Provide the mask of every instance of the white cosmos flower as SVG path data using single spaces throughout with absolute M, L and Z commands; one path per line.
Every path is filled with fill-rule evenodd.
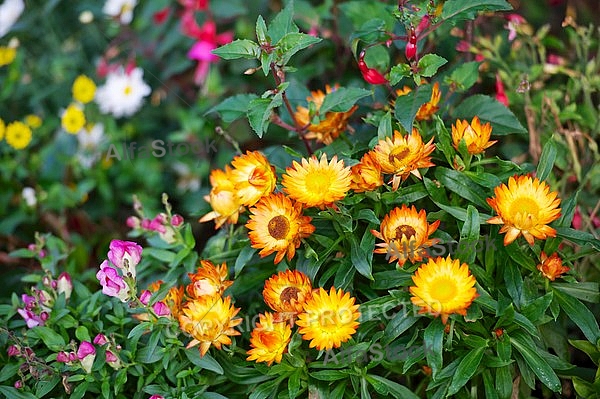
M 104 5 L 103 12 L 108 15 L 113 17 L 120 16 L 120 22 L 123 24 L 128 24 L 132 21 L 133 17 L 133 10 L 137 3 L 137 0 L 107 0 Z
M 11 28 L 17 20 L 24 10 L 25 5 L 23 0 L 5 0 L 0 6 L 0 37 L 4 36 Z
M 143 70 L 139 67 L 131 70 L 128 74 L 121 68 L 114 72 L 109 73 L 105 84 L 97 89 L 95 99 L 99 106 L 101 112 L 106 114 L 109 113 L 116 117 L 130 116 L 137 112 L 143 103 L 143 98 L 151 93 L 151 88 L 143 81 Z

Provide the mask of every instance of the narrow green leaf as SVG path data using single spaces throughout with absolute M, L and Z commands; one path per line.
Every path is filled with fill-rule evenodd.
M 372 95 L 372 92 L 368 90 L 354 87 L 348 88 L 341 87 L 326 95 L 320 108 L 319 109 L 319 113 L 324 116 L 326 112 L 348 112 L 359 99 Z
M 310 374 L 311 377 L 322 381 L 335 381 L 349 377 L 348 374 L 341 371 L 335 370 L 321 370 L 319 371 L 312 371 Z
M 388 345 L 394 340 L 406 331 L 416 323 L 419 319 L 418 317 L 412 316 L 408 310 L 405 308 L 396 314 L 388 324 L 385 329 L 384 334 L 381 340 L 382 345 Z
M 268 43 L 267 38 L 267 29 L 265 21 L 261 14 L 259 15 L 257 19 L 256 26 L 256 34 L 258 42 L 261 45 L 266 44 Z
M 477 205 L 485 208 L 489 208 L 486 199 L 486 194 L 484 190 L 473 184 L 469 178 L 460 172 L 455 170 L 442 167 L 435 167 L 435 177 L 441 182 L 443 186 L 464 198 L 476 204 Z
M 383 140 L 387 137 L 393 137 L 393 133 L 391 119 L 391 113 L 392 112 L 388 111 L 381 117 L 378 128 L 378 138 L 379 140 Z
M 544 146 L 538 163 L 536 177 L 541 180 L 545 180 L 550 174 L 553 168 L 556 159 L 557 153 L 557 147 L 552 137 L 551 137 Z
M 450 386 L 448 389 L 448 395 L 453 395 L 468 382 L 477 370 L 482 359 L 486 347 L 480 347 L 470 350 L 460 362 L 451 382 Z
M 375 273 L 373 276 L 374 280 L 371 284 L 371 288 L 380 290 L 406 286 L 411 285 L 413 281 L 412 278 L 412 274 L 400 269 L 400 270 L 394 269 L 396 270 L 392 270 Z
M 18 390 L 16 388 L 9 386 L 0 386 L 0 393 L 7 399 L 37 399 L 37 397 L 30 393 Z
M 444 328 L 446 328 L 439 317 L 431 321 L 431 322 L 424 332 L 424 345 L 426 349 L 427 366 L 431 367 L 433 379 L 435 380 L 438 372 L 442 369 L 443 361 L 443 348 Z
M 224 375 L 224 371 L 221 365 L 211 356 L 207 352 L 204 356 L 200 356 L 199 348 L 193 347 L 184 351 L 186 356 L 191 363 L 204 369 L 211 371 L 220 375 Z
M 504 280 L 506 288 L 513 301 L 518 308 L 520 308 L 521 300 L 522 300 L 523 282 L 520 269 L 514 263 L 509 261 L 510 262 L 505 262 L 503 267 L 504 271 Z
M 479 214 L 476 208 L 471 205 L 467 206 L 466 218 L 461 230 L 460 239 L 455 257 L 468 264 L 474 263 L 477 253 L 477 246 L 480 238 L 479 233 L 480 229 L 479 218 Z
M 465 119 L 470 121 L 474 116 L 478 116 L 482 123 L 490 122 L 492 125 L 492 135 L 503 135 L 515 133 L 526 134 L 527 130 L 522 125 L 512 112 L 505 106 L 493 98 L 485 95 L 474 95 L 469 97 L 465 100 L 453 111 L 452 116 L 455 119 Z
M 501 399 L 511 399 L 513 381 L 512 380 L 512 375 L 511 366 L 504 366 L 496 369 L 495 382 L 495 386 L 497 390 L 498 394 Z
M 380 376 L 372 374 L 368 374 L 366 377 L 369 382 L 375 387 L 380 387 L 377 389 L 378 393 L 384 394 L 391 394 L 394 398 L 403 399 L 418 399 L 419 397 L 406 387 L 397 383 Z
M 246 265 L 252 258 L 256 250 L 249 245 L 243 247 L 235 261 L 234 269 L 235 277 L 238 277 L 241 272 Z
M 250 40 L 246 39 L 239 39 L 224 45 L 212 51 L 212 53 L 226 60 L 232 60 L 241 58 L 252 59 L 258 59 L 261 52 L 258 44 Z
M 594 248 L 600 251 L 600 240 L 596 239 L 592 234 L 584 231 L 577 230 L 567 227 L 556 227 L 555 229 L 558 237 L 565 238 L 574 243 L 580 245 L 590 245 Z
M 440 67 L 444 65 L 448 62 L 445 58 L 435 54 L 426 54 L 419 60 L 418 64 L 419 74 L 425 77 L 429 77 L 433 76 L 437 72 Z
M 487 11 L 505 11 L 512 10 L 512 6 L 505 0 L 470 0 L 466 2 L 461 0 L 449 0 L 444 3 L 441 18 L 444 20 L 450 20 L 453 24 L 460 20 L 469 19 L 474 19 L 478 12 Z
M 357 239 L 353 234 L 349 234 L 348 237 L 350 239 L 351 249 L 351 260 L 354 267 L 360 274 L 366 277 L 371 280 L 373 280 L 372 271 L 372 266 L 368 259 L 368 255 L 360 246 Z M 372 235 L 369 231 L 368 233 Z
M 573 322 L 576 326 L 580 328 L 586 338 L 593 343 L 597 343 L 600 338 L 600 328 L 594 314 L 582 303 L 577 299 L 566 293 L 558 289 L 553 289 L 554 296 L 565 313 Z
M 542 357 L 538 354 L 539 349 L 533 345 L 533 341 L 531 338 L 527 339 L 525 335 L 519 331 L 515 331 L 510 338 L 511 343 L 516 350 L 521 354 L 529 367 L 542 383 L 555 392 L 560 392 L 562 388 L 560 380 L 554 371 Z M 523 373 L 523 368 L 520 369 Z
M 598 303 L 600 302 L 600 284 L 596 282 L 561 283 L 554 282 L 551 283 L 552 287 L 560 290 L 564 292 L 569 295 L 587 302 Z
M 175 254 L 169 250 L 149 247 L 143 249 L 143 256 L 150 256 L 160 261 L 167 263 L 171 263 L 175 258 Z

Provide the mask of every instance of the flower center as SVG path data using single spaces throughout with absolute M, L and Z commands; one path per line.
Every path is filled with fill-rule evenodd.
M 453 298 L 457 293 L 457 287 L 453 281 L 445 277 L 441 277 L 434 280 L 431 284 L 431 297 L 434 301 L 438 301 L 442 303 L 440 308 L 443 310 L 443 304 Z
M 408 147 L 404 146 L 401 146 L 393 148 L 388 157 L 389 162 L 392 163 L 400 162 L 402 164 L 406 162 L 403 162 L 410 153 L 410 149 Z
M 274 238 L 278 240 L 280 239 L 284 239 L 287 235 L 290 229 L 290 225 L 288 220 L 285 216 L 279 215 L 272 218 L 268 223 L 268 230 L 270 235 Z
M 538 204 L 533 198 L 529 197 L 519 197 L 514 200 L 511 205 L 509 211 L 512 218 L 522 221 L 526 224 L 530 224 L 532 225 L 536 223 L 540 209 Z
M 130 95 L 132 92 L 132 87 L 129 85 L 127 85 L 124 90 L 124 94 L 126 95 Z
M 321 172 L 311 173 L 306 176 L 306 190 L 310 192 L 310 193 L 322 195 L 328 192 L 331 184 L 329 175 Z
M 406 225 L 402 225 L 396 228 L 396 238 L 400 239 L 403 235 L 407 237 L 406 238 L 410 240 L 411 238 L 415 236 L 416 232 L 416 231 L 412 226 Z
M 300 291 L 298 288 L 294 287 L 287 287 L 281 292 L 280 297 L 281 301 L 285 303 L 289 303 L 293 298 L 293 300 L 297 300 L 298 299 L 298 295 Z

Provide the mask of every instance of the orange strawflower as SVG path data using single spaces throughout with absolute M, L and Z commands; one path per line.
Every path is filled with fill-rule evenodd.
M 272 276 L 265 283 L 263 293 L 263 297 L 266 304 L 273 310 L 278 313 L 277 320 L 289 320 L 293 321 L 296 315 L 302 311 L 305 303 L 312 293 L 312 285 L 309 279 L 304 273 L 297 271 L 286 270 Z
M 557 278 L 561 277 L 562 275 L 570 270 L 570 268 L 562 265 L 562 260 L 557 253 L 552 254 L 549 258 L 542 250 L 540 258 L 541 263 L 537 265 L 538 270 L 542 273 L 542 275 L 551 281 L 553 281 Z
M 265 362 L 270 366 L 273 362 L 280 363 L 282 359 L 283 353 L 287 352 L 287 347 L 291 338 L 291 327 L 285 322 L 276 322 L 272 314 L 267 312 L 259 315 L 259 321 L 256 325 L 251 334 L 250 343 L 252 349 L 247 351 L 248 356 L 246 360 L 250 361 L 254 360 L 257 362 Z
M 247 206 L 251 206 L 255 204 L 264 196 L 269 194 L 275 189 L 276 181 L 275 169 L 264 155 L 257 151 L 247 151 L 246 154 L 235 157 L 232 162 L 233 169 L 231 172 L 230 178 L 241 204 Z
M 384 184 L 381 167 L 377 161 L 376 156 L 374 152 L 368 152 L 364 154 L 359 163 L 351 167 L 351 179 L 352 177 L 351 189 L 357 192 L 373 191 Z
M 468 152 L 473 155 L 481 153 L 498 141 L 490 141 L 492 129 L 491 123 L 482 124 L 477 116 L 475 116 L 470 123 L 465 120 L 457 120 L 456 125 L 452 124 L 452 136 L 454 148 L 458 150 L 461 140 L 464 140 L 467 147 Z
M 234 185 L 232 181 L 231 170 L 227 165 L 225 171 L 217 169 L 211 171 L 210 180 L 212 188 L 210 194 L 203 198 L 210 203 L 213 210 L 199 219 L 199 222 L 203 222 L 215 220 L 215 228 L 218 229 L 225 223 L 235 224 L 238 220 L 240 212 L 245 211 Z
M 187 273 L 191 281 L 187 286 L 186 289 L 187 294 L 192 298 L 199 298 L 203 296 L 217 296 L 222 295 L 227 288 L 233 284 L 233 281 L 228 280 L 228 269 L 226 264 L 224 263 L 219 266 L 214 265 L 210 260 L 201 260 L 200 265 L 197 269 L 196 273 Z

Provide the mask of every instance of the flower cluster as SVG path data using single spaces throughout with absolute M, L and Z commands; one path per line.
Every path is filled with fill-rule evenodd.
M 89 103 L 94 99 L 96 92 L 96 86 L 93 80 L 84 75 L 80 75 L 74 81 L 71 89 L 74 102 L 73 102 L 62 112 L 61 119 L 61 126 L 67 133 L 75 135 L 82 131 L 87 122 L 84 110 L 85 104 Z
M 43 288 L 39 289 L 34 287 L 31 288 L 31 295 L 23 294 L 21 298 L 24 304 L 24 308 L 18 308 L 17 311 L 24 319 L 28 328 L 32 328 L 36 326 L 44 326 L 49 314 L 52 310 L 55 301 L 61 293 L 67 301 L 70 298 L 73 288 L 71 277 L 68 272 L 62 272 L 57 279 L 53 279 L 50 275 L 45 275 L 42 279 Z
M 136 284 L 136 267 L 139 263 L 141 259 L 142 247 L 135 242 L 116 240 L 112 240 L 109 246 L 108 259 L 101 264 L 96 276 L 102 287 L 102 292 L 106 295 L 119 298 L 122 302 L 126 302 L 135 297 L 137 291 Z

